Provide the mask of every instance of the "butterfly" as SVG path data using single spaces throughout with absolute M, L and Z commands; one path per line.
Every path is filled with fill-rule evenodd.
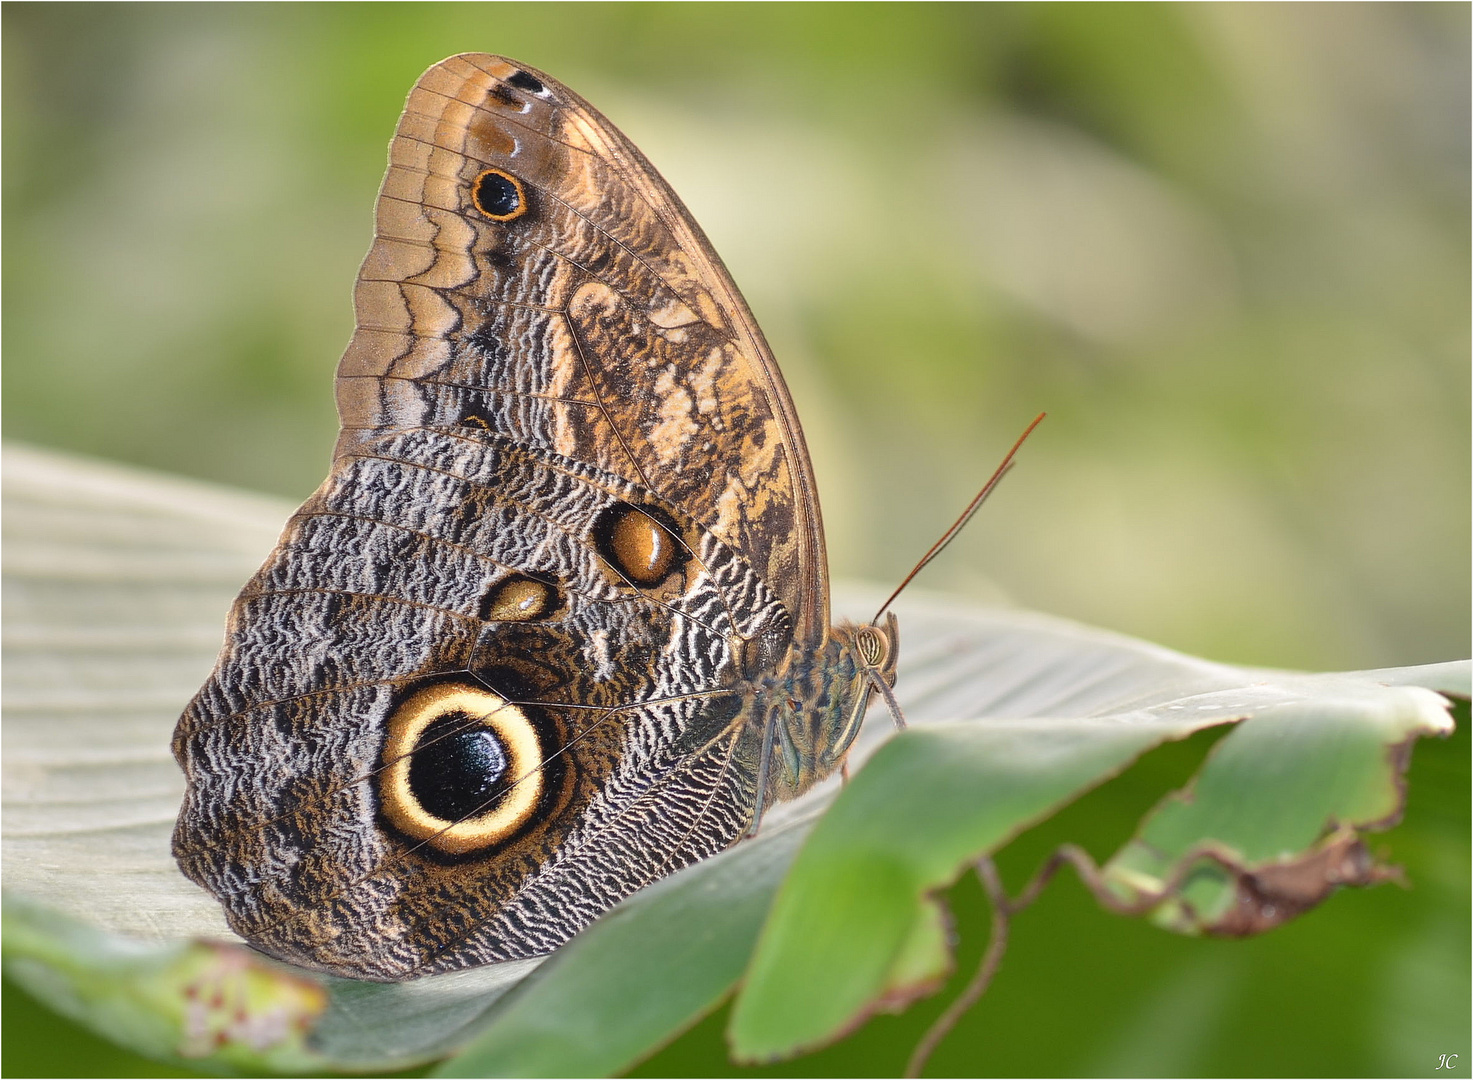
M 291 963 L 352 978 L 398 980 L 549 952 L 632 891 L 741 840 L 774 802 L 795 797 L 841 768 L 874 691 L 890 698 L 898 647 L 896 623 L 831 626 L 825 548 L 810 462 L 790 395 L 752 315 L 698 225 L 644 156 L 587 102 L 543 73 L 497 55 L 462 54 L 430 67 L 411 91 L 391 146 L 372 245 L 355 285 L 356 330 L 336 373 L 341 428 L 328 478 L 288 522 L 277 546 L 234 603 L 216 668 L 179 720 L 172 748 L 189 782 L 172 841 L 181 870 L 220 899 L 233 929 L 260 950 Z

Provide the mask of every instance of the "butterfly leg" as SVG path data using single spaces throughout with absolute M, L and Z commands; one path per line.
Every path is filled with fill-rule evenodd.
M 756 792 L 756 807 L 753 819 L 747 835 L 752 837 L 757 833 L 765 810 L 768 782 L 770 774 L 776 726 L 779 721 L 775 712 L 769 712 L 764 722 L 763 739 L 758 766 Z
M 896 730 L 905 730 L 908 725 L 903 713 L 890 687 L 882 676 L 871 669 L 869 673 L 869 680 L 873 688 L 881 694 L 891 715 Z

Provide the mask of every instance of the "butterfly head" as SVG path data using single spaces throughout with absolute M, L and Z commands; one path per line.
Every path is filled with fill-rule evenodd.
M 765 700 L 761 730 L 770 747 L 764 754 L 770 764 L 765 770 L 766 804 L 795 797 L 841 768 L 864 720 L 872 693 L 879 692 L 891 703 L 898 651 L 898 626 L 893 613 L 881 624 L 836 624 L 821 650 L 806 656 L 793 652 L 786 667 L 757 693 Z
M 839 708 L 832 715 L 834 727 L 820 750 L 820 763 L 827 774 L 841 765 L 861 726 L 873 692 L 881 693 L 898 728 L 906 726 L 891 691 L 895 682 L 898 657 L 898 622 L 893 612 L 885 614 L 884 623 L 860 624 L 841 623 L 832 629 L 831 640 L 845 656 L 838 669 L 847 672 L 853 670 L 845 693 L 840 695 Z
M 856 653 L 863 667 L 877 674 L 889 687 L 894 685 L 898 655 L 898 623 L 894 613 L 886 613 L 884 625 L 867 624 L 855 626 L 842 624 L 834 629 L 836 634 L 850 637 L 850 646 Z

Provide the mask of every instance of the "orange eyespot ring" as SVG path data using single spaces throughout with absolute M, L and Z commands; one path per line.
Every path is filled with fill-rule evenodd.
M 421 690 L 402 702 L 392 715 L 383 751 L 379 787 L 381 810 L 392 825 L 407 836 L 450 854 L 467 854 L 511 836 L 534 815 L 544 789 L 542 746 L 537 730 L 521 708 L 482 688 L 460 684 L 441 684 Z
M 488 168 L 479 174 L 471 187 L 472 200 L 477 210 L 489 219 L 499 222 L 508 222 L 523 216 L 529 208 L 524 187 L 518 178 L 498 168 Z

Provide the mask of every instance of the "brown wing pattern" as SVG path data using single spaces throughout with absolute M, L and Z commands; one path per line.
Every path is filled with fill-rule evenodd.
M 593 465 L 656 493 L 745 557 L 789 610 L 797 642 L 812 647 L 822 641 L 828 621 L 826 560 L 809 460 L 788 394 L 759 330 L 721 263 L 680 202 L 636 148 L 584 101 L 551 78 L 499 57 L 466 53 L 431 67 L 411 92 L 394 141 L 377 211 L 376 239 L 361 271 L 356 294 L 357 330 L 339 369 L 340 457 L 353 454 L 377 433 L 421 426 L 450 426 L 471 417 L 520 443 Z M 476 180 L 488 172 L 506 200 L 488 208 L 477 203 Z

